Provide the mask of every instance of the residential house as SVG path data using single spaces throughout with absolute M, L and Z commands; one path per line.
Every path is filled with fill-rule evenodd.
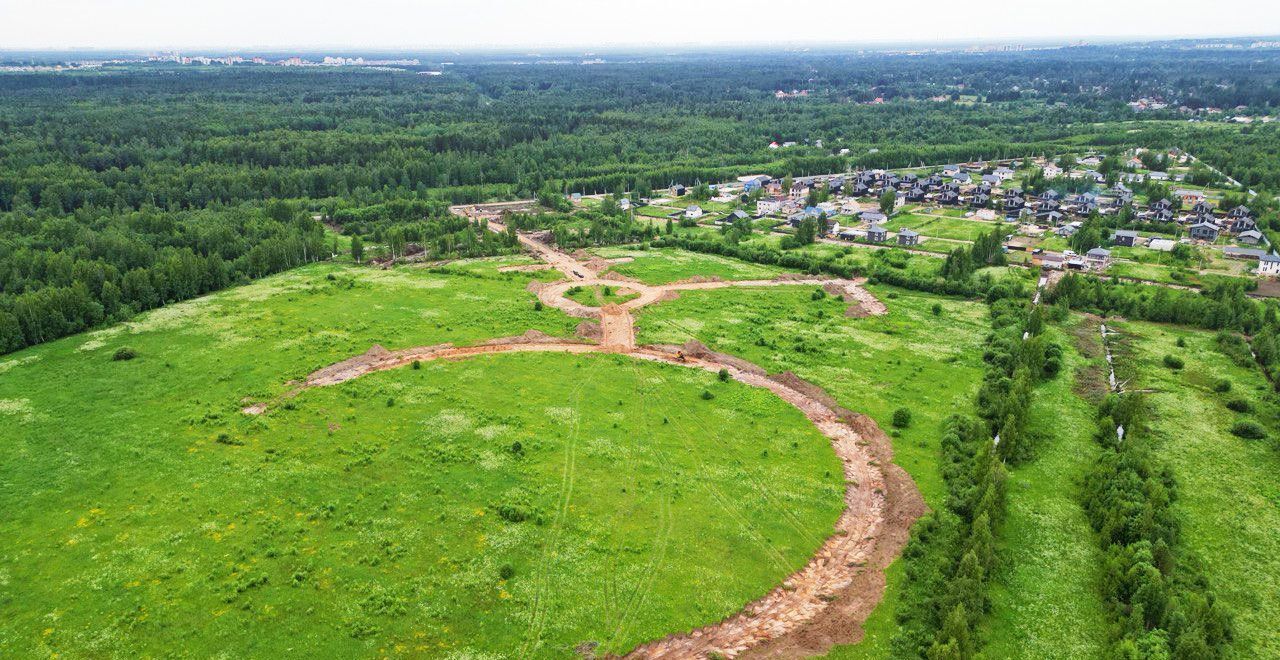
M 941 173 L 943 176 L 952 177 L 960 173 L 962 168 L 956 164 L 951 164 L 943 167 Z
M 1223 254 L 1225 258 L 1244 260 L 1256 260 L 1267 254 L 1267 250 L 1254 248 L 1244 248 L 1233 246 L 1227 246 L 1223 248 Z
M 1138 237 L 1138 232 L 1131 230 L 1116 230 L 1111 237 L 1112 242 L 1116 245 L 1128 247 L 1133 247 Z
M 757 215 L 766 215 L 779 212 L 782 208 L 783 202 L 781 199 L 762 199 L 757 201 L 756 209 L 757 211 Z
M 879 211 L 863 211 L 858 215 L 861 220 L 872 224 L 887 221 L 887 216 Z
M 621 210 L 625 211 L 630 209 L 632 204 L 630 197 L 623 197 L 618 200 L 618 206 Z
M 1038 256 L 1039 262 L 1043 268 L 1054 270 L 1063 270 L 1065 263 L 1065 259 L 1064 255 L 1057 253 L 1046 252 Z
M 919 234 L 909 229 L 902 229 L 897 234 L 897 244 L 900 246 L 914 246 L 918 244 L 919 238 Z
M 998 176 L 994 174 L 986 174 L 982 176 L 982 180 L 984 184 L 988 184 L 992 186 L 996 186 L 1000 184 L 1003 180 Z
M 953 182 L 960 184 L 967 184 L 972 181 L 972 177 L 967 173 L 963 173 L 958 174 L 953 178 Z
M 671 187 L 672 194 L 677 197 L 682 196 L 687 193 L 687 188 L 681 184 L 677 184 Z
M 1056 190 L 1052 189 L 1049 189 L 1040 196 L 1042 200 L 1056 201 L 1061 199 L 1062 194 Z
M 1089 167 L 1095 167 L 1101 164 L 1101 159 L 1096 156 L 1089 156 L 1077 160 L 1077 163 Z
M 1229 228 L 1231 232 L 1238 234 L 1256 230 L 1257 226 L 1255 221 L 1251 218 L 1246 216 L 1230 219 L 1229 224 Z
M 788 225 L 794 227 L 799 227 L 804 220 L 808 217 L 805 213 L 801 212 L 789 214 L 786 220 Z
M 1192 239 L 1213 242 L 1218 238 L 1219 232 L 1219 227 L 1215 224 L 1207 222 L 1197 222 L 1189 227 L 1188 231 L 1189 235 Z
M 700 205 L 688 205 L 684 213 L 684 217 L 688 219 L 696 219 L 701 218 L 704 214 L 704 212 Z
M 1251 245 L 1256 245 L 1263 242 L 1263 234 L 1256 230 L 1247 230 L 1237 234 L 1236 238 L 1239 242 Z
M 1177 189 L 1173 194 L 1181 199 L 1184 205 L 1188 205 L 1197 204 L 1205 201 L 1205 195 L 1202 191 L 1183 189 Z
M 1014 170 L 1008 167 L 1001 166 L 993 170 L 993 174 L 1003 181 L 1011 179 L 1015 174 Z
M 1280 275 L 1280 256 L 1267 254 L 1260 257 L 1257 269 L 1257 274 L 1263 276 L 1273 276 Z
M 1155 211 L 1166 210 L 1171 210 L 1173 204 L 1167 199 L 1163 198 L 1155 202 L 1151 203 L 1150 208 Z
M 1093 270 L 1105 270 L 1111 263 L 1109 250 L 1099 247 L 1095 247 L 1087 252 L 1085 256 L 1085 262 L 1088 267 Z
M 1147 178 L 1152 181 L 1169 181 L 1169 176 L 1167 172 L 1153 171 L 1147 174 Z
M 873 222 L 866 230 L 866 237 L 869 242 L 878 243 L 884 242 L 887 238 L 887 230 L 880 225 Z
M 927 193 L 924 187 L 917 185 L 908 190 L 905 196 L 906 201 L 911 202 L 919 202 L 924 200 Z
M 1253 215 L 1250 209 L 1246 206 L 1240 205 L 1230 210 L 1227 215 L 1228 218 L 1251 217 Z
M 982 192 L 978 192 L 970 196 L 969 203 L 972 208 L 981 208 L 989 205 L 991 199 L 990 195 Z
M 1146 247 L 1149 249 L 1164 252 L 1171 252 L 1177 244 L 1175 240 L 1160 238 L 1151 238 L 1148 242 Z
M 1191 212 L 1198 216 L 1207 216 L 1211 217 L 1213 215 L 1214 207 L 1205 201 L 1196 202 L 1191 209 Z
M 959 194 L 956 190 L 944 189 L 938 199 L 938 203 L 945 205 L 954 205 L 959 204 L 960 199 Z
M 1042 169 L 1043 176 L 1046 178 L 1057 178 L 1062 176 L 1063 172 L 1062 168 L 1052 163 L 1050 163 L 1045 165 Z

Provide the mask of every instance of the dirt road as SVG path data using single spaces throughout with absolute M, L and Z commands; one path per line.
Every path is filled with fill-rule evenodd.
M 539 300 L 574 317 L 599 320 L 603 336 L 598 344 L 553 338 L 536 331 L 465 347 L 444 344 L 390 351 L 375 345 L 368 352 L 315 371 L 284 397 L 292 397 L 306 388 L 335 385 L 373 372 L 402 367 L 416 361 L 453 360 L 507 352 L 623 353 L 635 358 L 718 372 L 723 369 L 736 381 L 767 389 L 799 410 L 829 439 L 843 466 L 846 486 L 843 511 L 833 531 L 811 560 L 783 583 L 723 621 L 683 634 L 673 635 L 641 645 L 626 656 L 633 658 L 735 657 L 745 653 L 775 657 L 800 657 L 824 651 L 833 644 L 858 641 L 862 624 L 884 594 L 884 569 L 902 552 L 912 524 L 924 511 L 924 503 L 912 480 L 892 462 L 891 441 L 872 420 L 839 407 L 823 390 L 790 374 L 771 376 L 762 368 L 733 356 L 714 353 L 694 341 L 684 346 L 636 346 L 633 311 L 686 291 L 741 286 L 751 287 L 793 285 L 818 286 L 841 297 L 862 315 L 887 313 L 887 309 L 856 281 L 799 277 L 741 281 L 692 281 L 655 286 L 627 281 L 624 286 L 641 294 L 625 303 L 592 308 L 563 296 L 573 286 L 625 284 L 615 279 L 602 279 L 598 270 L 528 235 L 519 238 L 530 250 L 566 275 L 567 281 L 530 284 Z M 264 414 L 272 406 L 257 402 L 243 409 L 246 414 Z M 506 229 L 492 220 L 489 226 L 497 232 Z

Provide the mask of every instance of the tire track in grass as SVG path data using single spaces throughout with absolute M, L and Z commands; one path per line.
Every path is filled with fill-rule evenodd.
M 529 625 L 518 657 L 526 657 L 540 646 L 542 633 L 545 629 L 547 608 L 545 601 L 550 586 L 553 556 L 563 530 L 565 518 L 572 498 L 576 466 L 576 450 L 581 427 L 581 406 L 582 392 L 589 383 L 593 384 L 598 375 L 597 363 L 588 357 L 589 374 L 581 378 L 573 391 L 573 420 L 566 439 L 564 464 L 556 514 L 552 524 L 552 533 L 544 545 L 538 568 L 535 574 L 535 589 Z
M 635 586 L 619 613 L 613 634 L 605 646 L 610 647 L 630 629 L 632 616 L 642 605 L 652 591 L 658 573 L 666 562 L 666 556 L 674 523 L 674 517 L 672 513 L 673 495 L 669 492 L 659 501 L 660 513 L 659 533 L 653 544 L 652 557 L 640 581 Z M 640 405 L 639 419 L 646 419 L 648 408 L 647 400 L 651 390 L 639 388 L 639 384 L 643 382 L 638 363 L 633 360 L 627 360 L 627 365 L 637 381 Z
M 816 535 L 804 525 L 802 521 L 793 513 L 788 505 L 771 496 L 769 485 L 758 478 L 753 476 L 749 469 L 744 466 L 743 473 L 745 480 L 752 484 L 753 488 L 761 497 L 764 501 L 780 512 L 784 519 L 800 537 L 810 544 L 821 544 L 826 537 L 820 535 Z M 668 323 L 687 335 L 690 340 L 700 341 L 695 333 L 676 320 L 669 320 Z M 719 437 L 699 418 L 695 418 L 694 423 L 700 426 L 707 437 L 713 438 Z

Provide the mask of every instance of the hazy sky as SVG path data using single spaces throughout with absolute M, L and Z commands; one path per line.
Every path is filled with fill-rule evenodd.
M 1106 37 L 1146 38 L 1280 34 L 1280 6 L 1276 0 L 989 0 L 985 2 L 852 0 L 806 3 L 753 0 L 644 0 L 637 2 L 566 0 L 171 0 L 0 0 L 0 49 L 91 47 L 119 48 L 218 47 L 286 48 L 304 46 L 366 48 L 518 48 L 542 46 L 726 45 L 956 41 L 1009 41 Z

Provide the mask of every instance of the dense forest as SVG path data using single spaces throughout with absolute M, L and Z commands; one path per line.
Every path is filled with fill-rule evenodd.
M 448 204 L 557 195 L 562 192 L 644 192 L 678 182 L 692 185 L 752 172 L 797 176 L 860 167 L 885 167 L 1135 146 L 1183 146 L 1259 192 L 1280 192 L 1280 136 L 1276 125 L 1188 122 L 1173 109 L 1136 115 L 1125 103 L 1146 95 L 1191 108 L 1222 107 L 1274 114 L 1280 95 L 1280 52 L 1201 52 L 1152 48 L 1095 47 L 1030 52 L 938 54 L 922 57 L 855 53 L 726 54 L 642 59 L 592 66 L 464 57 L 435 76 L 416 71 L 250 67 L 109 66 L 93 71 L 0 74 L 0 351 L 9 351 L 82 330 L 97 324 L 336 253 L 316 217 L 393 254 L 414 246 L 431 256 L 477 256 L 513 249 L 511 237 L 494 237 L 448 215 Z M 653 231 L 609 218 L 547 213 L 520 219 L 521 227 L 549 229 L 567 246 L 653 238 Z M 778 90 L 808 90 L 803 96 L 777 98 Z M 769 149 L 772 141 L 798 143 L 786 149 Z

